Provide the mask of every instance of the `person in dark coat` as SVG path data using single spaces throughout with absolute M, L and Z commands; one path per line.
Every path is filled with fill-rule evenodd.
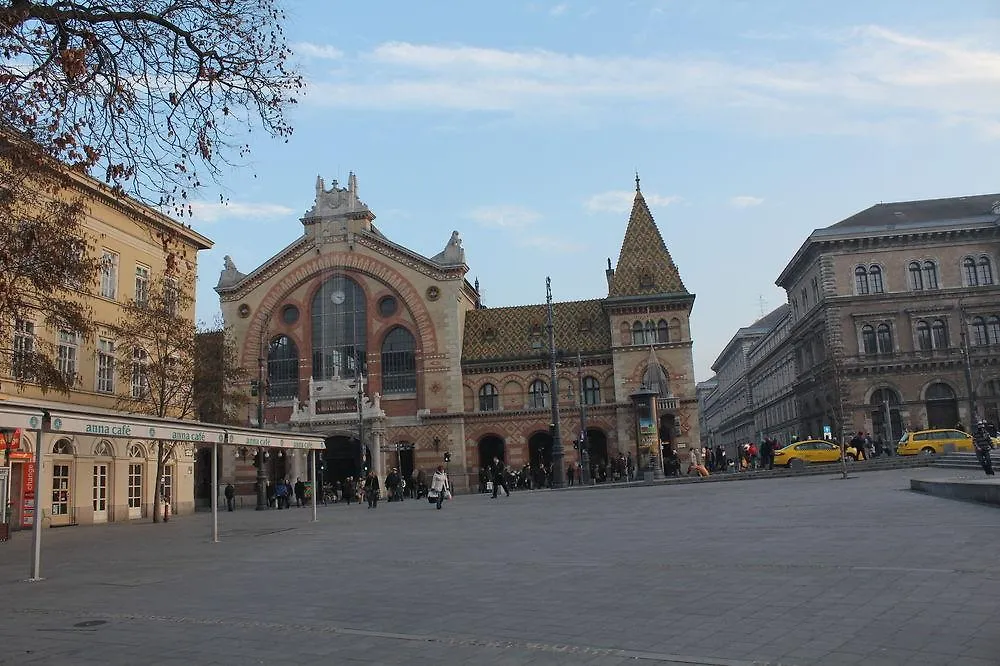
M 977 425 L 974 437 L 974 444 L 977 457 L 986 475 L 995 475 L 992 463 L 991 456 L 992 441 L 985 421 L 981 421 Z
M 368 504 L 368 508 L 372 509 L 377 507 L 380 491 L 380 483 L 378 477 L 373 470 L 370 470 L 365 480 L 365 485 L 364 490 L 365 494 L 365 498 Z
M 227 510 L 230 512 L 234 511 L 235 505 L 235 489 L 231 482 L 227 484 L 224 490 L 224 494 L 226 501 L 227 506 Z
M 497 498 L 499 489 L 502 487 L 505 493 L 505 496 L 509 497 L 510 493 L 507 482 L 505 465 L 495 455 L 491 468 L 491 473 L 493 484 L 493 489 L 492 498 Z
M 302 507 L 306 506 L 305 489 L 305 484 L 302 482 L 300 477 L 298 477 L 294 485 L 294 493 L 296 500 L 297 507 Z
M 343 497 L 349 506 L 355 497 L 355 489 L 353 477 L 347 477 L 343 483 Z

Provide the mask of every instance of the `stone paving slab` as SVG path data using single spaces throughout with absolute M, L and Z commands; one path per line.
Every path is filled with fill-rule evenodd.
M 906 490 L 914 469 L 858 474 L 849 479 L 815 476 L 732 483 L 609 489 L 601 493 L 518 492 L 509 497 L 461 496 L 437 511 L 425 502 L 383 504 L 376 510 L 339 504 L 320 508 L 320 521 L 312 524 L 309 510 L 223 512 L 220 517 L 221 543 L 211 543 L 208 514 L 177 518 L 165 525 L 116 525 L 45 530 L 41 582 L 27 583 L 30 542 L 25 532 L 0 548 L 0 664 L 285 663 L 328 661 L 340 664 L 724 664 L 1000 664 L 1000 574 L 996 562 L 1000 515 L 993 507 L 939 500 Z

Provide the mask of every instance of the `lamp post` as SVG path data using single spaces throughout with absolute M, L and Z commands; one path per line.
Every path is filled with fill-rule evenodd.
M 264 367 L 265 361 L 265 351 L 264 347 L 265 335 L 269 326 L 271 313 L 269 310 L 260 331 L 259 344 L 257 391 L 258 402 L 257 407 L 257 419 L 258 429 L 264 429 L 264 397 L 266 390 Z M 268 509 L 266 492 L 265 453 L 263 447 L 258 447 L 256 459 L 257 463 L 256 483 L 257 487 L 257 501 L 255 510 L 259 511 Z
M 580 457 L 581 471 L 580 480 L 581 484 L 589 484 L 590 480 L 589 461 L 589 436 L 587 430 L 586 397 L 584 389 L 582 370 L 582 358 L 580 350 L 578 350 L 577 359 L 578 390 L 579 394 L 580 424 Z
M 553 309 L 550 277 L 546 277 L 547 326 L 550 356 L 550 372 L 551 388 L 550 392 L 551 408 L 551 415 L 553 427 L 552 458 L 552 488 L 561 488 L 565 486 L 565 470 L 563 466 L 564 452 L 561 437 L 557 370 L 556 369 L 556 360 L 557 356 L 554 341 Z
M 961 349 L 963 357 L 964 373 L 966 382 L 969 407 L 969 432 L 973 431 L 977 420 L 976 407 L 976 397 L 973 378 L 973 374 L 971 358 L 969 350 L 968 338 L 966 332 L 966 313 L 963 305 L 961 308 Z

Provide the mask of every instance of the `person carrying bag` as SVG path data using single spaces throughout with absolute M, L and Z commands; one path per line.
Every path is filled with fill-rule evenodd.
M 444 501 L 451 498 L 450 484 L 443 465 L 439 465 L 432 478 L 431 486 L 428 495 L 428 502 L 436 504 L 436 508 L 440 510 Z

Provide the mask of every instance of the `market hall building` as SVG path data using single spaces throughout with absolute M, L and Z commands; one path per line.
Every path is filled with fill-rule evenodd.
M 359 198 L 356 175 L 350 174 L 346 187 L 317 178 L 314 204 L 301 219 L 303 235 L 261 265 L 244 274 L 228 256 L 217 286 L 224 318 L 234 335 L 243 365 L 260 377 L 260 412 L 268 429 L 285 428 L 325 436 L 327 445 L 323 467 L 327 481 L 356 475 L 371 465 L 382 477 L 389 468 L 433 470 L 449 453 L 449 470 L 457 489 L 476 486 L 479 470 L 497 456 L 513 467 L 552 463 L 551 401 L 558 399 L 565 465 L 580 460 L 572 444 L 584 428 L 592 465 L 629 453 L 642 459 L 632 395 L 643 389 L 659 396 L 656 422 L 659 439 L 686 460 L 688 447 L 698 445 L 699 437 L 689 318 L 695 297 L 687 291 L 636 181 L 636 192 L 617 264 L 606 268 L 608 294 L 591 300 L 554 303 L 554 339 L 560 355 L 557 386 L 550 386 L 546 304 L 488 308 L 482 305 L 477 284 L 470 284 L 460 233 L 453 232 L 440 253 L 429 258 L 393 242 L 376 228 L 374 212 Z M 271 459 L 268 478 L 293 478 L 305 473 L 304 459 Z M 251 461 L 227 460 L 224 476 L 253 477 Z

